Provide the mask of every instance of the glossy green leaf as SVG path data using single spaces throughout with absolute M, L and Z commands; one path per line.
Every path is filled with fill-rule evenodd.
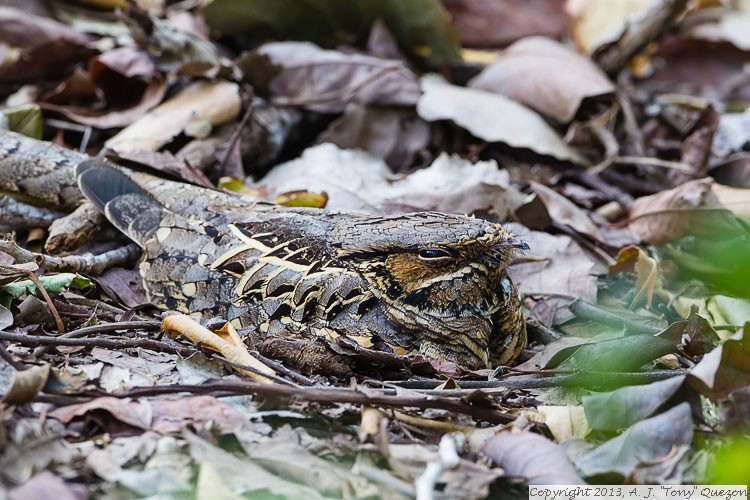
M 627 372 L 636 370 L 645 364 L 667 354 L 675 352 L 676 348 L 672 342 L 652 335 L 632 335 L 581 345 L 569 350 L 561 351 L 549 361 L 545 368 L 555 368 L 582 371 L 615 372 Z
M 610 392 L 596 393 L 583 397 L 583 405 L 588 423 L 594 429 L 612 431 L 625 428 L 651 415 L 662 405 L 674 395 L 684 382 L 685 376 L 677 376 L 673 378 L 655 382 L 645 385 L 624 387 Z M 611 411 L 615 407 L 619 411 Z

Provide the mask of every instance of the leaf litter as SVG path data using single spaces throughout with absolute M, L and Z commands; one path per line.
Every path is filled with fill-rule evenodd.
M 715 481 L 740 484 L 750 473 L 740 454 L 748 428 L 750 284 L 748 212 L 748 112 L 746 8 L 664 0 L 626 3 L 614 10 L 588 0 L 529 3 L 501 0 L 488 9 L 471 0 L 339 4 L 335 2 L 238 4 L 217 0 L 210 4 L 137 2 L 121 12 L 60 2 L 53 9 L 0 7 L 0 130 L 0 189 L 20 199 L 0 203 L 0 226 L 12 233 L 0 246 L 0 377 L 4 387 L 0 410 L 0 490 L 11 498 L 29 498 L 41 491 L 63 497 L 239 498 L 257 495 L 292 498 L 484 498 L 526 484 L 678 484 Z M 503 223 L 529 246 L 509 270 L 523 297 L 531 342 L 518 367 L 468 372 L 455 364 L 366 350 L 345 342 L 332 346 L 348 362 L 336 368 L 326 356 L 297 368 L 238 348 L 230 331 L 189 333 L 191 327 L 162 327 L 185 337 L 160 333 L 161 316 L 146 302 L 130 252 L 118 253 L 124 240 L 82 211 L 60 218 L 79 204 L 71 167 L 86 156 L 71 149 L 112 156 L 121 162 L 205 186 L 225 186 L 252 198 L 372 214 L 427 210 L 464 213 Z M 28 165 L 35 142 L 18 142 L 18 131 L 53 141 L 59 160 L 41 177 L 14 184 L 5 151 L 22 152 Z M 57 243 L 59 237 L 89 225 L 91 231 Z M 290 349 L 316 353 L 314 344 Z M 49 196 L 63 186 L 64 197 Z

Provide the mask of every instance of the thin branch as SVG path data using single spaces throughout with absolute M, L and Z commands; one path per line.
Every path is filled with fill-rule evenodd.
M 182 392 L 194 394 L 224 394 L 228 395 L 246 394 L 266 396 L 286 397 L 301 401 L 321 403 L 345 403 L 398 408 L 412 407 L 422 409 L 440 409 L 471 416 L 475 419 L 497 424 L 504 424 L 512 421 L 516 418 L 491 408 L 472 405 L 461 401 L 428 395 L 402 395 L 375 393 L 370 390 L 366 393 L 356 389 L 311 387 L 298 387 L 276 384 L 265 384 L 246 381 L 222 380 L 198 385 L 174 385 L 147 387 L 137 387 L 123 393 L 111 394 L 105 391 L 97 390 L 69 394 L 73 396 L 88 396 L 93 397 L 110 396 L 120 398 L 153 396 L 164 394 L 174 394 Z
M 143 348 L 153 350 L 159 352 L 165 352 L 185 356 L 189 356 L 198 351 L 196 349 L 154 340 L 141 338 L 131 339 L 118 339 L 102 337 L 92 338 L 74 338 L 33 336 L 7 332 L 0 332 L 0 341 L 6 341 L 13 342 L 24 345 L 37 346 L 43 345 L 64 346 L 100 347 L 108 349 L 117 350 L 135 348 Z
M 75 272 L 92 275 L 98 275 L 104 272 L 108 268 L 136 260 L 140 254 L 140 248 L 135 244 L 130 244 L 98 255 L 90 254 L 57 257 L 30 251 L 21 247 L 14 241 L 4 237 L 0 242 L 0 251 L 9 254 L 18 262 L 35 262 L 39 267 L 48 271 L 58 271 Z
M 616 156 L 606 159 L 588 169 L 587 173 L 594 175 L 599 174 L 610 166 L 615 164 L 636 165 L 644 165 L 662 167 L 687 172 L 692 172 L 691 166 L 683 162 L 679 162 L 664 160 L 658 158 L 641 156 Z
M 137 329 L 150 330 L 160 330 L 160 323 L 156 321 L 131 321 L 129 322 L 122 322 L 104 323 L 97 325 L 90 326 L 71 331 L 55 338 L 77 338 L 104 333 L 108 333 L 123 330 L 133 330 Z M 35 349 L 33 353 L 35 357 L 39 357 L 49 351 L 52 346 L 48 344 Z
M 251 118 L 254 114 L 255 108 L 251 103 L 238 125 L 233 132 L 230 138 L 227 149 L 220 162 L 218 170 L 223 173 L 220 175 L 228 175 L 224 173 L 224 169 L 230 155 L 238 140 L 242 132 Z
M 36 275 L 33 272 L 29 271 L 25 274 L 37 287 L 37 288 L 42 295 L 50 310 L 54 318 L 56 325 L 57 330 L 60 334 L 64 333 L 65 328 L 61 318 L 51 298 L 46 290 L 44 286 Z

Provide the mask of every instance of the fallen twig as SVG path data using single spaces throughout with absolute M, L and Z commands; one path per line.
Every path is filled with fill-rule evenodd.
M 113 332 L 123 330 L 132 330 L 136 329 L 153 330 L 159 330 L 161 327 L 159 322 L 155 321 L 132 321 L 128 322 L 120 322 L 106 323 L 85 327 L 71 331 L 55 338 L 80 338 L 90 335 Z M 35 349 L 33 353 L 36 358 L 48 352 L 53 345 L 49 344 Z
M 24 345 L 39 346 L 43 345 L 64 346 L 102 347 L 107 349 L 118 350 L 134 348 L 143 348 L 153 350 L 159 352 L 165 352 L 185 356 L 189 356 L 199 351 L 197 349 L 168 343 L 151 339 L 140 338 L 132 339 L 119 339 L 103 337 L 91 338 L 79 338 L 51 337 L 21 334 L 6 332 L 0 332 L 0 341 L 6 341 L 13 342 Z
M 256 383 L 256 382 L 233 380 L 221 380 L 198 385 L 171 385 L 147 387 L 137 387 L 123 393 L 111 394 L 101 390 L 86 391 L 78 393 L 67 393 L 72 396 L 84 396 L 95 397 L 110 396 L 120 398 L 131 397 L 131 398 L 180 393 L 226 395 L 251 394 L 263 396 L 272 396 L 293 398 L 300 401 L 323 403 L 347 403 L 396 408 L 441 409 L 471 416 L 476 419 L 496 424 L 507 424 L 516 418 L 491 408 L 474 405 L 457 400 L 427 395 L 408 395 L 386 394 L 372 390 L 365 392 L 355 389 L 316 387 L 296 387 L 289 385 Z
M 490 394 L 510 390 L 518 390 L 557 387 L 581 387 L 595 390 L 604 387 L 614 387 L 645 384 L 686 374 L 686 370 L 656 370 L 645 372 L 576 372 L 568 374 L 547 376 L 533 376 L 523 375 L 527 378 L 512 380 L 457 380 L 460 389 L 437 390 L 433 388 L 445 381 L 439 380 L 412 380 L 383 382 L 386 384 L 413 390 L 418 390 L 424 394 L 448 397 L 463 397 L 478 390 L 482 390 Z
M 133 261 L 140 255 L 140 249 L 136 244 L 131 244 L 97 255 L 88 253 L 83 255 L 73 255 L 61 257 L 57 257 L 30 251 L 21 247 L 11 239 L 4 238 L 0 240 L 0 251 L 9 254 L 18 262 L 35 262 L 39 267 L 48 271 L 60 271 L 75 272 L 92 275 L 98 275 L 111 267 Z

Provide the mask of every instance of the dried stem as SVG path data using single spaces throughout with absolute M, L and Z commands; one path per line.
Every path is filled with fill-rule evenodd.
M 108 396 L 122 398 L 131 397 L 131 398 L 179 393 L 228 395 L 247 394 L 293 398 L 300 401 L 323 403 L 345 403 L 398 408 L 441 409 L 471 416 L 476 419 L 496 424 L 504 424 L 513 421 L 514 417 L 491 408 L 472 405 L 457 400 L 427 395 L 395 395 L 376 393 L 372 390 L 365 392 L 355 389 L 312 387 L 299 387 L 277 384 L 264 384 L 246 381 L 222 380 L 198 385 L 173 385 L 149 387 L 137 387 L 123 393 L 110 394 L 100 390 L 90 391 L 70 395 L 95 397 Z
M 3 238 L 0 242 L 0 251 L 10 254 L 18 262 L 35 262 L 39 267 L 48 271 L 61 272 L 59 271 L 75 272 L 92 275 L 98 275 L 111 267 L 133 261 L 140 255 L 140 249 L 136 244 L 131 244 L 97 255 L 90 254 L 56 257 L 27 250 L 21 247 L 11 239 Z
M 194 348 L 184 347 L 177 344 L 172 344 L 157 340 L 141 338 L 129 339 L 117 339 L 104 337 L 90 338 L 76 338 L 54 337 L 35 336 L 6 332 L 0 332 L 0 341 L 6 341 L 13 342 L 24 345 L 37 346 L 45 345 L 60 346 L 73 346 L 98 347 L 115 350 L 120 350 L 132 348 L 144 348 L 153 350 L 159 352 L 165 352 L 185 356 L 189 356 L 199 351 Z
M 120 330 L 132 330 L 136 329 L 153 330 L 160 330 L 160 323 L 156 321 L 131 321 L 129 322 L 121 322 L 105 323 L 81 328 L 61 335 L 55 338 L 79 338 L 91 335 L 114 332 Z M 49 351 L 52 345 L 45 345 L 35 349 L 33 353 L 35 357 L 39 357 Z

